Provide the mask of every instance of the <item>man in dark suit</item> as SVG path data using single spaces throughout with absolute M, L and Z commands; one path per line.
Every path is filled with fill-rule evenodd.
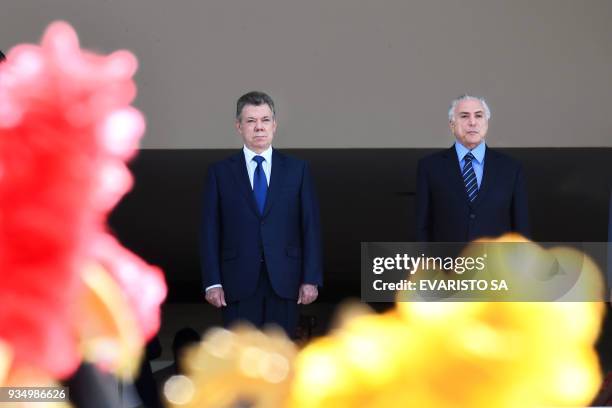
M 235 125 L 244 142 L 243 150 L 210 166 L 204 191 L 203 213 L 201 232 L 201 251 L 203 282 L 206 300 L 216 307 L 222 307 L 224 324 L 228 326 L 239 320 L 245 320 L 259 327 L 271 323 L 279 325 L 292 337 L 295 333 L 298 315 L 297 304 L 310 304 L 316 299 L 322 280 L 322 253 L 321 248 L 319 210 L 313 183 L 307 163 L 279 152 L 271 147 L 277 125 L 273 100 L 266 94 L 259 92 L 249 92 L 238 99 Z
M 452 102 L 449 112 L 449 125 L 456 142 L 450 149 L 427 156 L 419 161 L 417 172 L 417 240 L 437 242 L 467 242 L 484 236 L 493 237 L 512 231 L 529 237 L 528 205 L 523 172 L 520 164 L 511 158 L 488 147 L 485 142 L 490 116 L 490 110 L 483 98 L 463 95 Z

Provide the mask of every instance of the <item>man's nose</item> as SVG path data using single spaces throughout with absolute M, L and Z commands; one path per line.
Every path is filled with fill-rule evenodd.
M 476 125 L 476 118 L 474 117 L 469 117 L 468 123 L 471 127 L 472 126 Z
M 263 122 L 261 121 L 257 121 L 255 124 L 255 128 L 256 132 L 258 130 L 262 130 L 264 129 Z

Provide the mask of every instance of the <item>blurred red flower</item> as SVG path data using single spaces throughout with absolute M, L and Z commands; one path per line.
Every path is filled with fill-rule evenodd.
M 155 333 L 159 326 L 159 307 L 167 292 L 162 273 L 126 250 L 106 233 L 106 219 L 109 212 L 131 186 L 132 178 L 124 162 L 134 155 L 145 126 L 143 116 L 130 105 L 137 92 L 132 78 L 137 68 L 136 59 L 128 51 L 119 51 L 106 56 L 96 55 L 80 49 L 76 33 L 66 22 L 51 24 L 45 33 L 40 46 L 28 44 L 15 46 L 0 67 L 0 340 L 9 344 L 13 352 L 13 366 L 35 366 L 58 378 L 66 377 L 77 367 L 81 359 L 75 334 L 72 307 L 84 285 L 78 276 L 86 264 L 100 262 L 123 289 L 137 317 L 144 341 Z

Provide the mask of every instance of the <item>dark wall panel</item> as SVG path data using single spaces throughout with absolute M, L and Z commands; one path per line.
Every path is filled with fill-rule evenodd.
M 434 151 L 430 149 L 293 149 L 284 151 L 310 161 L 321 205 L 324 240 L 326 284 L 321 293 L 323 299 L 335 302 L 348 295 L 359 296 L 359 254 L 361 241 L 411 241 L 415 238 L 414 227 L 415 173 L 418 159 Z M 131 166 L 135 177 L 135 187 L 118 206 L 111 217 L 111 226 L 122 242 L 148 261 L 163 267 L 169 284 L 171 301 L 193 301 L 201 297 L 198 251 L 198 231 L 202 187 L 208 164 L 230 155 L 234 150 L 143 150 Z M 612 148 L 514 148 L 500 149 L 523 163 L 527 179 L 534 239 L 541 241 L 607 241 L 608 208 L 612 183 Z

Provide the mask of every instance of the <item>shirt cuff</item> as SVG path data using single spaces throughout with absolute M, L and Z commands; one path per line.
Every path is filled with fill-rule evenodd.
M 222 288 L 222 285 L 220 284 L 216 284 L 205 288 L 205 292 L 209 291 L 210 289 L 217 288 L 217 287 Z

